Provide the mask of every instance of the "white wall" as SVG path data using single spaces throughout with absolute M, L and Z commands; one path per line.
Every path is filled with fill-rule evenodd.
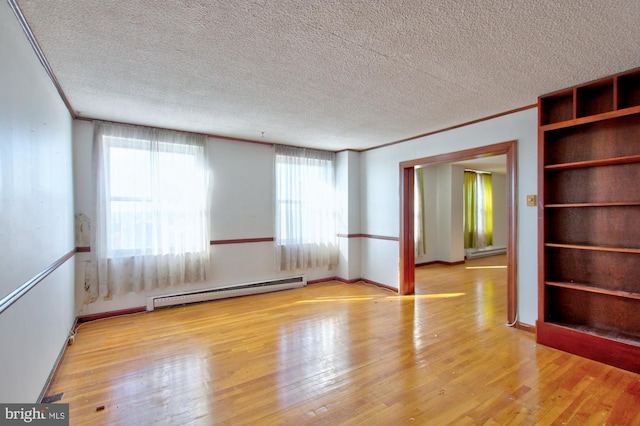
M 359 189 L 360 191 L 359 153 L 352 151 L 342 151 L 337 154 L 336 165 L 336 179 L 338 203 L 338 229 L 340 249 L 340 259 L 336 271 L 336 276 L 346 280 L 360 279 L 360 238 L 354 237 L 360 230 Z
M 464 260 L 463 218 L 464 211 L 463 198 L 463 183 L 464 169 L 460 166 L 449 164 L 437 164 L 424 167 L 425 187 L 425 198 L 427 246 L 427 252 L 424 256 L 416 257 L 415 263 L 420 264 L 435 261 L 452 262 L 459 262 Z
M 506 247 L 507 241 L 507 227 L 508 209 L 506 196 L 507 196 L 506 174 L 493 173 L 492 176 L 493 212 L 493 246 L 498 247 Z
M 451 263 L 463 261 L 464 257 L 463 220 L 463 201 L 462 194 L 464 169 L 462 167 L 449 164 L 442 164 L 437 166 L 438 172 L 438 186 L 437 203 L 438 207 L 437 216 L 438 255 L 437 260 Z
M 440 254 L 438 211 L 439 171 L 439 165 L 432 165 L 423 168 L 424 186 L 424 208 L 426 253 L 422 256 L 416 256 L 415 263 L 418 264 L 439 260 Z
M 537 193 L 537 109 L 533 108 L 523 111 L 406 142 L 364 152 L 361 156 L 361 227 L 363 233 L 399 237 L 399 163 L 405 161 L 448 153 L 517 139 L 518 174 L 517 179 L 518 231 L 518 290 L 519 320 L 527 324 L 534 324 L 537 314 L 537 223 L 536 208 L 526 207 L 525 195 Z M 363 275 L 372 280 L 397 288 L 399 277 L 399 249 L 397 241 L 362 239 L 362 261 Z
M 237 142 L 220 139 L 209 138 L 207 148 L 213 180 L 210 226 L 210 241 L 223 240 L 265 238 L 274 238 L 274 163 L 273 148 L 269 145 Z M 337 276 L 337 269 L 319 268 L 308 270 L 281 272 L 275 270 L 273 242 L 254 242 L 250 243 L 211 245 L 211 277 L 205 282 L 153 290 L 149 292 L 116 296 L 111 300 L 100 299 L 92 303 L 85 301 L 84 283 L 95 278 L 95 252 L 77 254 L 76 283 L 78 316 L 146 306 L 146 298 L 150 295 L 164 294 L 186 290 L 219 287 L 273 278 L 304 274 L 309 281 Z M 74 120 L 74 150 L 76 214 L 84 214 L 93 221 L 95 217 L 95 179 L 92 163 L 93 122 Z M 352 197 L 358 186 L 342 188 L 350 183 L 347 177 L 358 173 L 357 157 L 347 154 L 338 156 L 340 178 L 338 189 L 347 195 L 347 200 Z M 343 247 L 342 258 L 347 259 L 346 253 L 357 253 L 356 243 Z M 356 266 L 350 262 L 344 265 L 348 268 Z M 348 220 L 354 221 L 355 212 Z
M 73 238 L 73 201 L 71 167 L 71 118 L 64 104 L 36 56 L 6 1 L 0 4 L 0 140 L 0 299 L 35 277 L 74 249 Z M 74 320 L 73 297 L 73 260 L 69 259 L 0 315 L 0 402 L 36 402 L 57 358 L 65 344 Z

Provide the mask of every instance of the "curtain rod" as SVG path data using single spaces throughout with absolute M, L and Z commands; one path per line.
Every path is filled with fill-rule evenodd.
M 470 169 L 465 168 L 464 171 L 472 172 L 480 174 L 492 174 L 492 172 L 482 171 L 478 170 Z

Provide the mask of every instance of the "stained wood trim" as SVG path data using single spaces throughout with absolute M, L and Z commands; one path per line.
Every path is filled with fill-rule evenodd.
M 77 317 L 77 323 L 79 324 L 92 321 L 114 317 L 139 313 L 146 312 L 146 307 L 142 306 L 143 307 L 138 307 L 130 308 L 119 310 L 103 312 L 94 314 L 90 314 Z
M 68 260 L 75 254 L 75 249 L 70 251 L 66 254 L 47 267 L 42 271 L 16 289 L 0 300 L 0 314 L 2 313 L 27 293 Z
M 399 257 L 400 263 L 398 293 L 404 295 L 415 293 L 415 258 L 414 235 L 414 191 L 415 169 L 413 166 L 405 167 L 401 162 L 400 167 L 400 231 Z
M 560 287 L 574 290 L 590 292 L 591 293 L 601 294 L 632 299 L 640 300 L 640 293 L 634 292 L 630 292 L 619 290 L 610 290 L 603 288 L 595 287 L 591 285 L 572 282 L 545 281 L 545 285 L 556 287 Z
M 544 283 L 544 279 L 546 272 L 545 261 L 545 249 L 542 243 L 545 239 L 545 210 L 546 206 L 544 184 L 544 176 L 545 172 L 544 167 L 546 161 L 545 156 L 544 132 L 540 128 L 541 121 L 539 121 L 538 131 L 537 168 L 537 186 L 538 196 L 537 217 L 538 231 L 537 252 L 538 296 L 538 321 L 544 321 L 546 308 L 544 297 L 545 292 Z M 540 117 L 543 112 L 543 108 L 539 108 Z M 538 98 L 541 105 L 542 103 L 542 98 Z
M 413 228 L 413 182 L 414 170 L 416 166 L 448 163 L 486 156 L 506 154 L 507 167 L 506 175 L 507 187 L 507 198 L 506 202 L 508 207 L 507 224 L 507 322 L 511 324 L 516 322 L 518 309 L 517 300 L 517 195 L 517 141 L 514 140 L 450 153 L 400 162 L 400 271 L 399 294 L 413 294 L 415 285 L 414 243 Z
M 518 289 L 517 285 L 518 255 L 517 221 L 518 215 L 518 196 L 517 173 L 517 141 L 509 141 L 506 148 L 507 170 L 507 197 L 506 202 L 508 207 L 507 222 L 507 315 L 507 321 L 511 323 L 515 322 L 518 316 Z
M 266 242 L 273 242 L 275 238 L 271 237 L 266 237 L 264 238 L 253 238 L 237 239 L 215 240 L 210 240 L 210 245 L 214 245 L 235 244 L 251 243 Z
M 575 87 L 572 90 L 572 97 L 573 101 L 572 114 L 572 121 L 578 118 L 579 114 L 578 105 L 578 89 L 579 88 Z
M 587 82 L 578 84 L 573 86 L 544 94 L 538 98 L 544 98 L 564 93 L 567 93 L 579 88 L 591 86 L 600 82 L 604 80 L 614 79 L 623 76 L 634 74 L 640 72 L 640 67 L 636 67 L 628 70 L 617 73 L 607 77 L 595 79 Z
M 330 277 L 321 279 L 309 280 L 307 281 L 307 285 L 312 285 L 324 283 L 334 281 L 340 281 L 338 278 L 338 277 L 333 276 L 335 277 Z
M 638 347 L 636 343 L 627 342 L 581 331 L 548 322 L 538 321 L 536 329 L 537 342 L 544 345 L 627 370 L 640 374 L 640 359 L 637 355 Z
M 553 204 L 548 204 L 543 207 L 547 208 L 576 208 L 599 207 L 617 207 L 636 206 L 640 206 L 640 201 L 633 201 L 629 202 L 605 202 L 583 203 L 575 203 Z
M 307 285 L 311 285 L 329 282 L 334 281 L 338 281 L 347 284 L 354 284 L 363 280 L 360 278 L 349 280 L 337 276 L 333 276 L 335 277 L 332 277 L 307 281 Z
M 348 280 L 340 277 L 334 276 L 336 277 L 331 277 L 322 279 L 307 281 L 307 285 L 311 285 L 324 283 L 332 281 L 337 281 L 341 282 L 345 284 L 355 284 L 360 282 L 375 286 L 386 290 L 390 290 L 396 293 L 397 289 L 380 283 L 363 278 L 359 278 Z
M 613 252 L 622 253 L 640 254 L 640 248 L 626 248 L 622 247 L 616 248 L 617 247 L 594 246 L 589 246 L 569 244 L 549 243 L 545 243 L 544 246 L 547 247 L 562 248 L 582 250 L 593 251 Z
M 339 152 L 350 151 L 359 153 L 381 148 L 430 136 L 481 122 L 490 120 L 515 113 L 537 107 L 539 105 L 536 103 L 482 118 L 466 122 L 460 124 L 410 137 L 396 141 L 387 143 L 366 149 L 354 149 L 348 148 L 333 152 Z M 251 139 L 234 137 L 208 133 L 202 135 L 212 138 L 233 141 L 258 144 L 272 146 L 278 144 L 277 142 L 261 141 Z M 72 115 L 74 119 L 93 122 L 94 121 L 103 121 L 87 117 L 80 117 L 74 112 Z M 118 124 L 133 125 L 143 127 L 149 127 L 136 124 L 113 121 L 104 121 L 109 123 Z M 158 129 L 176 131 L 173 129 L 154 127 Z
M 620 89 L 619 84 L 619 75 L 615 75 L 613 79 L 613 108 L 614 110 L 618 110 L 620 105 L 619 94 Z
M 479 123 L 526 110 L 538 107 L 537 103 L 518 108 L 493 115 L 470 121 L 434 131 L 421 134 L 396 141 L 384 144 L 374 147 L 361 150 L 358 152 L 365 152 L 371 150 L 382 148 L 401 143 L 410 141 L 445 132 L 470 125 Z
M 455 162 L 465 160 L 478 158 L 495 155 L 507 154 L 512 145 L 516 143 L 516 141 L 509 141 L 507 142 L 499 143 L 490 145 L 472 148 L 460 151 L 446 153 L 438 155 L 400 162 L 400 168 L 416 167 L 417 166 L 441 164 Z
M 465 263 L 465 260 L 453 262 L 442 261 L 440 260 L 434 260 L 436 261 L 431 261 L 420 263 L 415 264 L 415 267 L 418 267 L 427 266 L 435 264 L 439 264 L 447 266 L 451 266 L 460 265 Z
M 274 142 L 263 141 L 259 141 L 251 139 L 234 137 L 218 135 L 216 134 L 206 134 L 206 136 L 212 138 L 225 140 L 239 142 L 257 144 L 271 146 L 273 146 L 277 144 Z
M 62 346 L 56 359 L 53 367 L 50 372 L 37 400 L 39 404 L 43 402 L 41 401 L 47 396 L 47 392 L 54 378 L 57 374 L 59 370 L 61 362 L 64 356 L 69 345 L 67 339 Z M 77 326 L 78 321 L 77 317 L 76 317 L 72 326 L 71 330 L 75 330 Z
M 399 241 L 399 237 L 387 236 L 378 235 L 370 234 L 365 234 L 359 233 L 357 234 L 337 234 L 337 237 L 342 238 L 365 238 L 376 239 L 394 241 Z
M 543 132 L 592 123 L 608 120 L 614 118 L 618 118 L 636 114 L 640 112 L 640 106 L 634 106 L 619 110 L 615 110 L 587 116 L 544 125 L 540 126 L 541 131 Z
M 75 116 L 74 119 L 82 121 L 93 122 L 101 122 L 105 123 L 129 126 L 133 126 L 152 129 L 163 130 L 174 132 L 188 133 L 200 135 L 210 138 L 255 144 L 273 146 L 278 143 L 273 142 L 234 137 L 208 133 L 199 133 L 154 126 L 147 126 L 139 124 L 109 120 L 104 120 L 87 117 Z
M 78 117 L 70 103 L 42 50 L 38 42 L 24 16 L 16 0 L 7 0 L 9 5 L 17 19 L 37 57 L 53 84 L 66 107 L 73 119 Z
M 519 321 L 518 320 L 514 326 L 514 327 L 520 330 L 526 331 L 535 334 L 536 332 L 536 327 L 528 324 L 523 323 Z
M 399 237 L 387 236 L 368 234 L 361 234 L 360 236 L 363 238 L 375 239 L 393 241 L 399 241 Z
M 395 293 L 397 293 L 399 289 L 390 286 L 373 281 L 365 278 L 360 278 L 362 279 L 357 280 L 383 289 L 389 290 Z
M 363 279 L 362 278 L 358 278 L 349 280 L 339 277 L 335 277 L 335 280 L 346 284 L 354 284 L 363 281 Z
M 544 166 L 544 169 L 549 170 L 561 170 L 581 168 L 594 167 L 613 165 L 635 163 L 640 162 L 640 155 L 632 155 L 628 156 L 608 158 L 575 162 L 554 164 Z

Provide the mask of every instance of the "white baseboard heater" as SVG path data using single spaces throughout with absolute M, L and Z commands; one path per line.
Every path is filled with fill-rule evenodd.
M 466 259 L 473 259 L 482 257 L 486 257 L 506 253 L 506 247 L 495 247 L 491 246 L 486 248 L 476 249 L 466 249 Z
M 257 282 L 239 284 L 227 287 L 198 290 L 186 292 L 154 296 L 147 297 L 147 311 L 152 311 L 157 308 L 166 307 L 191 303 L 214 300 L 233 297 L 271 292 L 303 287 L 306 286 L 306 281 L 303 275 L 294 277 Z

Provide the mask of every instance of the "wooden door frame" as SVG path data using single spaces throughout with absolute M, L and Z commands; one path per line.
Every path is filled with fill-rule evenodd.
M 425 165 L 431 165 L 455 162 L 497 155 L 506 155 L 507 213 L 507 323 L 515 325 L 517 321 L 517 179 L 517 140 L 506 142 L 402 162 L 400 164 L 400 235 L 399 240 L 400 260 L 399 283 L 398 293 L 404 295 L 415 294 L 414 210 L 414 175 L 415 167 Z

